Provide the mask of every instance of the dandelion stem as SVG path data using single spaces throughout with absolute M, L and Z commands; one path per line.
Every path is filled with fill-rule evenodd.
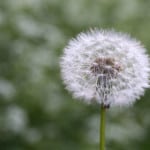
M 100 150 L 105 150 L 105 113 L 106 109 L 102 104 L 100 112 Z

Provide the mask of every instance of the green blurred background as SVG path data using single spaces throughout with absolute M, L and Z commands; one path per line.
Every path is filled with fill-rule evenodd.
M 77 101 L 72 98 L 71 94 L 66 91 L 60 76 L 59 60 L 65 46 L 70 38 L 81 32 L 93 27 L 106 28 L 113 28 L 119 31 L 130 33 L 134 37 L 138 39 L 144 44 L 146 48 L 150 50 L 150 0 L 0 0 L 0 150 L 98 150 L 99 133 L 99 108 L 96 104 L 90 105 L 85 104 L 81 101 Z M 127 108 L 113 108 L 108 111 L 107 116 L 107 129 L 106 127 L 107 150 L 150 150 L 150 100 L 149 102 L 150 91 L 147 90 L 145 95 L 133 107 Z

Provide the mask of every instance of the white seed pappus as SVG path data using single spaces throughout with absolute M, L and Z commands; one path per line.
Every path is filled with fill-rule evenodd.
M 85 33 L 81 33 L 75 38 L 71 40 L 65 48 L 63 55 L 60 62 L 62 78 L 67 89 L 71 92 L 75 98 L 84 100 L 86 102 L 90 103 L 95 101 L 106 106 L 125 106 L 130 105 L 138 99 L 144 94 L 145 88 L 149 88 L 149 77 L 150 69 L 149 58 L 146 53 L 146 49 L 142 46 L 140 42 L 126 34 L 120 33 L 110 30 L 101 30 L 95 29 L 89 31 Z

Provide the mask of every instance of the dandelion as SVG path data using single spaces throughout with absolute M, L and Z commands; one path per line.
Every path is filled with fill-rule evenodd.
M 101 150 L 103 150 L 104 144 L 104 133 L 105 119 L 104 117 L 105 113 L 105 109 L 110 107 L 117 106 L 128 106 L 132 104 L 144 94 L 145 89 L 149 87 L 149 76 L 150 68 L 149 59 L 145 49 L 140 43 L 140 42 L 132 38 L 128 35 L 111 31 L 101 30 L 95 29 L 88 32 L 79 34 L 76 38 L 71 40 L 68 45 L 64 50 L 64 53 L 61 59 L 61 69 L 62 77 L 67 89 L 72 93 L 75 98 L 82 99 L 87 103 L 91 103 L 95 101 L 101 105 L 101 138 L 103 139 L 101 142 Z

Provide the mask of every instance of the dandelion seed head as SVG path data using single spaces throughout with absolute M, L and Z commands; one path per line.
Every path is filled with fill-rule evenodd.
M 61 59 L 60 66 L 61 64 L 61 72 L 64 83 L 67 89 L 72 93 L 75 98 L 82 99 L 89 103 L 95 101 L 105 106 L 114 106 L 118 105 L 123 106 L 132 104 L 144 94 L 145 88 L 149 88 L 149 77 L 150 69 L 149 59 L 145 49 L 138 41 L 132 38 L 128 35 L 120 33 L 113 31 L 101 30 L 95 29 L 88 32 L 77 35 L 77 37 L 71 40 L 64 50 L 64 53 Z

